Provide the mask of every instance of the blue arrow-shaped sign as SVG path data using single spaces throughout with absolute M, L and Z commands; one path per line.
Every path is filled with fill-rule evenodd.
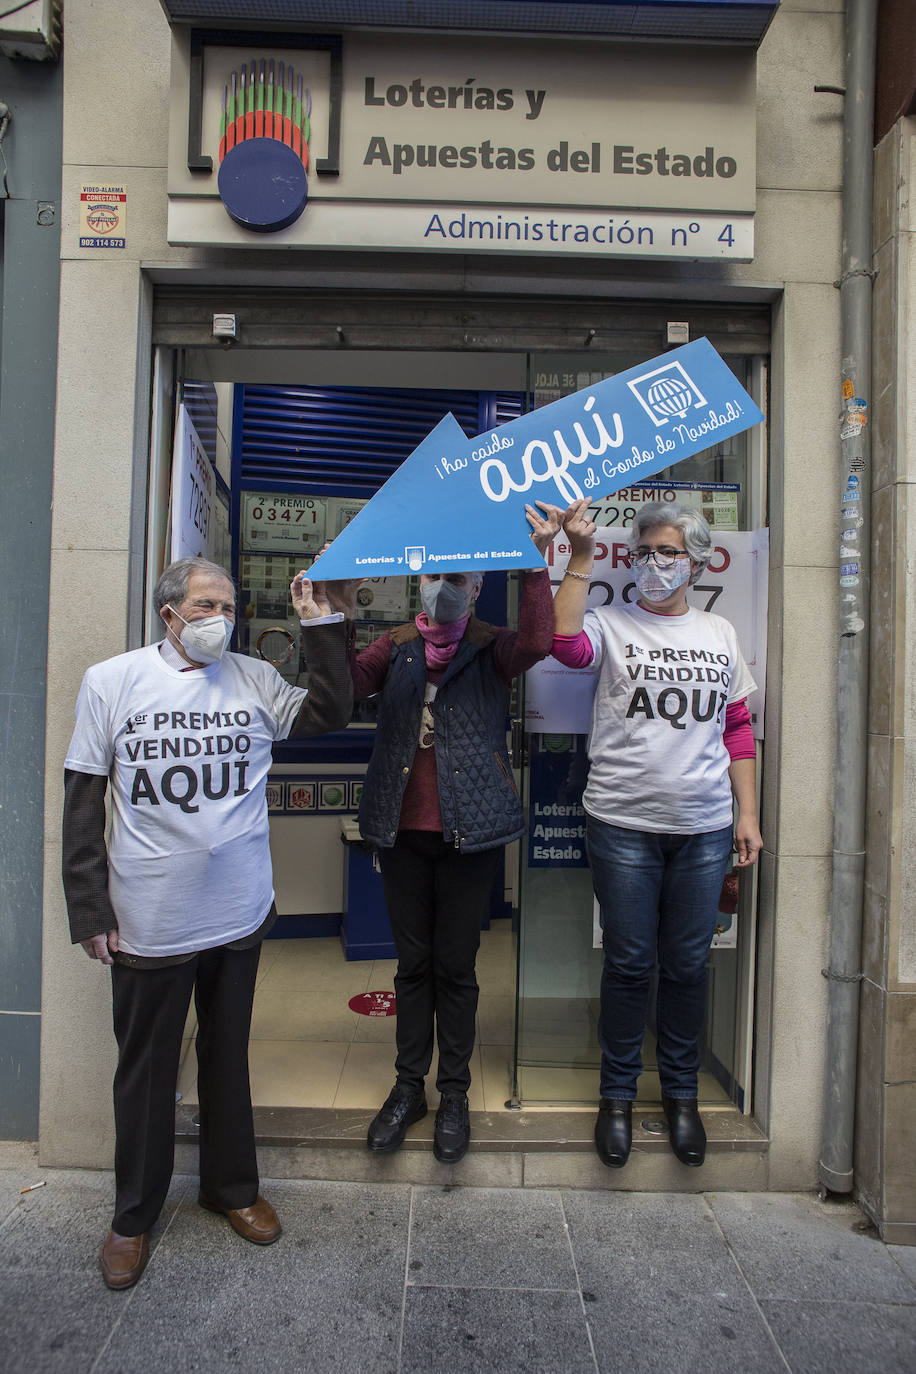
M 309 575 L 317 579 L 544 566 L 529 537 L 524 505 L 540 501 L 564 507 L 582 497 L 597 499 L 634 484 L 643 484 L 650 476 L 763 420 L 763 415 L 707 340 L 701 339 L 551 403 L 469 441 L 452 415 L 445 417 L 313 564 Z

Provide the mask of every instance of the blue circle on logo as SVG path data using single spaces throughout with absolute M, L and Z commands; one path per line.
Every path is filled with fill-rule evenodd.
M 294 223 L 301 215 L 306 205 L 308 190 L 305 169 L 300 158 L 291 147 L 275 139 L 256 137 L 241 142 L 226 153 L 218 173 L 219 194 L 230 217 L 244 229 L 261 233 L 276 232 Z

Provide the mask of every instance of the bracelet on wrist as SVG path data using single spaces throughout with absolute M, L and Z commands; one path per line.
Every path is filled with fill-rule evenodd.
M 586 582 L 590 582 L 591 576 L 591 572 L 587 573 L 582 573 L 574 571 L 570 569 L 566 569 L 564 576 L 570 577 Z

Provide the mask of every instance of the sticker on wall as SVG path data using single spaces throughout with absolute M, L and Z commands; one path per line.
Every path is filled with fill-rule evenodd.
M 80 229 L 79 248 L 125 249 L 126 245 L 125 233 L 127 192 L 124 185 L 83 185 L 80 189 Z
M 223 88 L 220 126 L 218 192 L 228 214 L 240 227 L 258 233 L 273 233 L 292 225 L 302 214 L 307 203 L 311 96 L 289 63 L 261 58 L 232 72 Z
M 348 800 L 348 784 L 343 781 L 334 781 L 320 784 L 319 793 L 319 809 L 323 811 L 338 811 L 347 806 Z
M 316 803 L 316 788 L 314 784 L 297 784 L 288 784 L 287 791 L 287 810 L 314 810 Z

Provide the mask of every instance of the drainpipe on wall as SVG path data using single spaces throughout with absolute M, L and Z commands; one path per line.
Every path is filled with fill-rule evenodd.
M 867 739 L 868 645 L 871 472 L 868 415 L 871 379 L 873 157 L 873 119 L 877 0 L 847 0 L 846 27 L 847 49 L 844 127 L 841 296 L 842 398 L 841 426 L 842 512 L 839 557 L 839 634 L 836 718 L 837 738 L 829 964 L 823 972 L 829 983 L 825 1095 L 819 1179 L 824 1190 L 848 1194 L 852 1189 L 862 919 L 864 896 Z

